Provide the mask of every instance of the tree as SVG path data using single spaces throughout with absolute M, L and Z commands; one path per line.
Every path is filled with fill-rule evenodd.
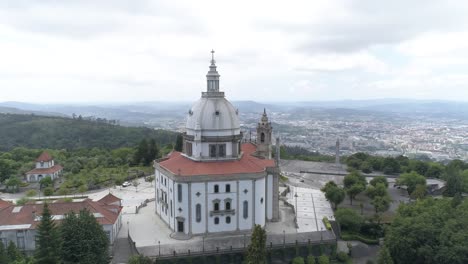
M 12 190 L 12 192 L 18 192 L 19 188 L 20 183 L 21 185 L 21 180 L 18 178 L 14 176 L 12 177 L 10 177 L 6 182 L 6 184 L 7 188 Z
M 371 164 L 367 161 L 366 161 L 362 163 L 360 167 L 360 170 L 365 173 L 372 173 L 373 169 Z
M 43 178 L 39 181 L 40 185 L 40 189 L 45 188 L 43 187 L 48 187 L 53 185 L 53 182 L 50 176 L 47 176 Z
M 318 259 L 318 264 L 329 264 L 330 262 L 329 257 L 325 255 L 321 255 Z
M 154 262 L 149 257 L 142 255 L 136 255 L 129 258 L 129 264 L 151 264 Z
M 315 257 L 313 255 L 309 255 L 306 260 L 306 263 L 309 264 L 316 264 Z
M 374 186 L 375 185 L 369 185 L 366 190 L 366 195 L 370 198 L 372 199 L 377 196 L 385 196 L 388 194 L 387 187 L 382 183 L 378 183 Z
M 41 216 L 41 220 L 37 228 L 36 245 L 35 255 L 36 263 L 39 264 L 60 263 L 60 252 L 61 242 L 59 230 L 53 221 L 49 208 L 47 203 L 44 203 L 43 211 Z
M 183 139 L 182 134 L 177 134 L 176 141 L 174 149 L 175 151 L 182 152 L 183 148 Z
M 304 259 L 305 258 L 299 256 L 295 257 L 292 261 L 292 264 L 304 264 L 305 262 L 304 263 Z
M 365 186 L 361 184 L 358 183 L 351 186 L 347 189 L 346 188 L 346 192 L 350 200 L 350 204 L 352 205 L 352 202 L 355 197 L 360 193 L 365 190 Z
M 5 245 L 3 244 L 1 240 L 0 241 L 0 263 L 8 263 L 8 257 L 7 253 L 5 249 Z
M 393 264 L 393 261 L 389 251 L 387 247 L 385 246 L 383 246 L 380 251 L 379 250 L 377 264 Z
M 49 196 L 53 195 L 54 191 L 55 190 L 51 187 L 46 187 L 43 192 L 44 196 Z
M 388 181 L 386 177 L 384 176 L 378 176 L 371 179 L 369 183 L 371 183 L 369 184 L 375 187 L 378 183 L 382 183 L 386 186 L 384 187 L 388 187 Z
M 11 241 L 9 243 L 6 251 L 9 262 L 6 263 L 13 263 L 17 261 L 19 262 L 20 261 L 24 260 L 24 256 L 23 255 L 19 250 L 15 244 Z
M 336 210 L 338 205 L 339 204 L 344 200 L 345 196 L 345 192 L 343 188 L 339 187 L 332 181 L 330 181 L 322 188 L 322 192 L 325 192 L 325 196 L 329 202 L 330 201 L 332 204 L 334 209 Z
M 143 164 L 145 163 L 145 159 L 148 154 L 148 144 L 146 140 L 144 139 L 142 140 L 141 140 L 134 155 L 134 163 L 137 164 Z
M 349 174 L 349 175 L 345 176 L 345 177 L 343 181 L 346 192 L 348 195 L 351 204 L 356 195 L 360 193 L 365 190 L 365 185 L 366 187 L 367 182 L 364 176 L 362 176 L 359 172 L 355 171 L 354 171 Z
M 410 198 L 415 200 L 417 199 L 421 199 L 425 197 L 427 192 L 427 189 L 425 185 L 419 184 L 417 186 L 416 184 L 415 190 L 410 194 Z
M 91 213 L 86 209 L 80 211 L 78 215 L 73 212 L 66 214 L 61 226 L 62 246 L 61 257 L 64 263 L 82 263 L 86 264 L 103 263 L 109 263 L 109 255 L 108 251 L 109 241 L 102 227 Z
M 383 195 L 385 196 L 376 196 L 372 199 L 371 203 L 374 207 L 375 211 L 377 214 L 380 213 L 387 211 L 389 209 L 391 201 L 390 197 L 387 195 Z
M 468 200 L 464 199 L 462 203 L 455 207 L 452 206 L 452 202 L 450 198 L 436 199 L 430 197 L 407 204 L 401 204 L 392 223 L 385 232 L 385 245 L 389 251 L 394 263 L 409 264 L 437 263 L 439 264 L 468 263 L 468 229 L 464 227 L 468 226 Z
M 265 264 L 266 262 L 266 231 L 259 225 L 255 225 L 252 235 L 250 245 L 248 246 L 246 259 L 246 263 L 249 264 Z
M 396 182 L 399 185 L 403 185 L 407 187 L 407 191 L 410 195 L 415 189 L 418 184 L 425 185 L 426 185 L 426 181 L 425 177 L 421 175 L 416 172 L 413 171 L 409 173 L 404 173 L 400 175 Z
M 155 159 L 159 157 L 159 150 L 155 140 L 151 138 L 148 144 L 148 153 L 145 157 L 145 165 L 147 166 L 151 164 Z
M 389 157 L 385 157 L 382 164 L 383 170 L 383 172 L 386 174 L 394 174 L 399 172 L 401 167 L 400 168 L 400 164 L 395 158 Z
M 462 192 L 464 188 L 463 183 L 463 179 L 461 175 L 461 172 L 459 168 L 454 166 L 449 166 L 446 173 L 445 177 L 446 181 L 446 191 L 445 189 L 444 195 L 452 197 L 456 194 Z
M 335 214 L 335 218 L 342 228 L 353 232 L 357 232 L 359 231 L 361 226 L 364 221 L 363 217 L 357 213 L 352 209 L 348 208 L 340 208 L 336 210 Z

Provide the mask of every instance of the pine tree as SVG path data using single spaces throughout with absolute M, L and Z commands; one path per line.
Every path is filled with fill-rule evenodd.
M 10 241 L 8 246 L 7 249 L 7 257 L 9 262 L 6 263 L 12 263 L 16 261 L 22 261 L 24 258 L 23 254 L 19 251 L 16 245 L 11 241 Z
M 8 257 L 7 253 L 5 249 L 5 245 L 4 245 L 1 240 L 0 243 L 0 264 L 8 263 Z
M 37 231 L 36 249 L 35 253 L 36 263 L 40 264 L 59 263 L 60 261 L 60 247 L 61 245 L 60 234 L 57 227 L 53 221 L 49 208 L 47 203 L 45 203 L 43 209 L 41 221 L 38 226 Z
M 145 165 L 150 165 L 152 161 L 159 157 L 159 150 L 157 146 L 156 141 L 153 139 L 152 138 L 149 142 L 148 147 L 148 152 L 145 158 Z
M 175 145 L 174 150 L 177 151 L 182 152 L 183 148 L 183 138 L 181 134 L 178 134 L 177 136 Z
M 109 242 L 107 236 L 102 227 L 91 213 L 87 209 L 80 211 L 79 216 L 72 212 L 67 214 L 64 219 L 61 226 L 62 244 L 61 257 L 64 263 L 100 264 L 109 263 L 109 254 L 108 250 Z
M 394 263 L 391 256 L 389 251 L 387 247 L 386 248 L 385 246 L 381 248 L 378 255 L 378 259 L 377 263 L 380 264 L 392 264 Z
M 252 235 L 251 240 L 251 242 L 247 250 L 247 254 L 246 261 L 247 264 L 265 264 L 266 262 L 266 231 L 259 225 L 255 225 Z
M 134 163 L 138 165 L 138 164 L 142 164 L 145 163 L 146 156 L 148 155 L 148 144 L 146 140 L 144 139 L 142 140 L 141 140 L 138 146 L 134 155 Z

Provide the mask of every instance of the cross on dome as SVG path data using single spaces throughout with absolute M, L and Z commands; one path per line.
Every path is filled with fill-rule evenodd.
M 213 49 L 211 50 L 212 56 L 211 64 L 214 65 L 215 64 L 214 55 L 215 51 Z

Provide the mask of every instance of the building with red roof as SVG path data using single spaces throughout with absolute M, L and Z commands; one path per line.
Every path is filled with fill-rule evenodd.
M 10 241 L 16 244 L 19 249 L 26 252 L 32 252 L 35 248 L 35 239 L 37 226 L 40 222 L 43 209 L 43 203 L 36 203 L 32 202 L 21 206 L 10 203 L 2 208 L 0 207 L 0 241 L 6 246 Z M 85 209 L 89 210 L 93 214 L 96 219 L 102 226 L 108 237 L 112 245 L 122 225 L 122 218 L 121 216 L 122 206 L 120 206 L 120 199 L 110 194 L 97 201 L 86 199 L 71 202 L 57 201 L 49 203 L 49 207 L 53 220 L 59 224 L 66 214 L 72 212 L 78 212 Z M 3 205 L 0 199 L 0 206 Z
M 272 142 L 272 129 L 265 109 L 257 128 L 258 140 L 254 142 L 242 143 L 243 137 L 238 116 L 239 112 L 225 97 L 224 92 L 219 90 L 219 76 L 213 55 L 207 76 L 207 89 L 188 112 L 185 132 L 183 136 L 183 152 L 174 151 L 165 158 L 155 162 L 156 213 L 168 226 L 173 232 L 173 237 L 187 237 L 209 233 L 251 230 L 255 224 L 263 226 L 269 221 L 276 221 L 279 217 L 279 198 L 278 189 L 279 172 L 276 161 L 271 158 Z
M 46 177 L 50 177 L 53 180 L 59 177 L 62 173 L 63 167 L 57 164 L 55 164 L 54 160 L 50 154 L 46 152 L 44 152 L 36 159 L 35 168 L 31 170 L 26 173 L 26 182 L 37 182 Z

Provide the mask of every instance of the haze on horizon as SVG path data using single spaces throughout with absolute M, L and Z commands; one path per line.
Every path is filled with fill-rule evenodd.
M 231 100 L 279 101 L 315 101 L 353 99 L 399 98 L 468 101 L 468 1 L 340 1 L 336 0 L 275 2 L 269 1 L 126 1 L 122 0 L 92 1 L 24 1 L 8 0 L 0 2 L 0 101 L 43 102 L 125 102 L 148 101 L 194 101 L 205 88 L 205 76 L 208 69 L 211 48 L 216 51 L 215 56 L 221 78 L 221 88 Z

